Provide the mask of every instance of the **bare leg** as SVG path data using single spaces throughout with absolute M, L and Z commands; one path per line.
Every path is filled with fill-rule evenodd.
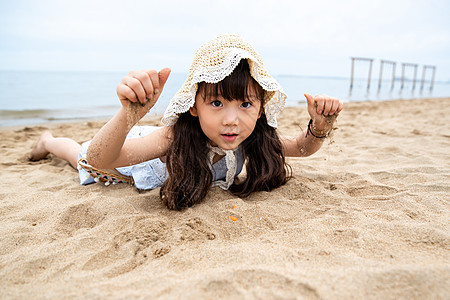
M 80 152 L 82 148 L 80 144 L 71 139 L 67 138 L 55 138 L 50 132 L 46 131 L 41 136 L 36 145 L 29 156 L 30 160 L 35 161 L 39 160 L 44 158 L 50 153 L 58 157 L 67 161 L 75 168 L 77 168 L 78 153 Z

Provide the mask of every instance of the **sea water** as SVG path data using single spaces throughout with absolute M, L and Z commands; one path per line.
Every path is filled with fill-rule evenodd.
M 116 87 L 127 72 L 65 72 L 43 71 L 0 71 L 0 126 L 18 126 L 52 122 L 66 122 L 90 119 L 110 118 L 121 106 L 116 94 Z M 354 80 L 353 88 L 350 93 L 350 79 L 342 77 L 319 77 L 284 75 L 277 75 L 276 79 L 282 86 L 288 97 L 286 106 L 298 106 L 305 105 L 304 93 L 317 94 L 327 94 L 341 99 L 346 102 L 373 100 L 407 99 L 429 97 L 450 97 L 450 82 L 436 82 L 431 91 L 429 80 L 422 86 L 420 82 L 414 83 L 410 80 L 405 80 L 402 89 L 400 80 L 396 80 L 392 89 L 391 80 L 385 80 L 378 87 L 378 81 L 373 80 L 368 88 L 367 79 L 359 78 Z M 172 73 L 159 100 L 151 111 L 152 114 L 162 114 L 171 98 L 183 84 L 186 77 L 184 73 Z

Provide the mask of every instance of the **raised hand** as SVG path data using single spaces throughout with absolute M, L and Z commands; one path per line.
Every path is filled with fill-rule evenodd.
M 305 93 L 304 96 L 306 97 L 308 106 L 308 112 L 310 116 L 313 121 L 314 128 L 318 130 L 327 132 L 331 130 L 333 125 L 334 120 L 336 119 L 339 113 L 343 108 L 343 103 L 339 99 L 325 95 L 321 95 L 313 97 L 309 94 Z
M 169 68 L 165 68 L 158 72 L 155 70 L 149 69 L 137 71 L 132 71 L 122 79 L 121 83 L 117 87 L 117 94 L 122 104 L 122 106 L 126 108 L 130 106 L 137 106 L 137 112 L 140 118 L 144 116 L 155 104 L 159 97 L 169 76 L 171 70 Z

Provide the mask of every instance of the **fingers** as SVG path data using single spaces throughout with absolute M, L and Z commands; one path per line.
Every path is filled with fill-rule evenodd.
M 337 110 L 336 109 L 336 114 L 338 114 L 342 111 L 343 107 L 344 106 L 342 102 L 339 101 L 339 104 Z
M 316 113 L 320 115 L 323 114 L 325 106 L 325 98 L 322 96 L 317 96 L 317 94 L 314 98 L 317 105 L 316 109 Z
M 117 96 L 118 94 L 120 100 L 128 100 L 132 102 L 136 102 L 137 100 L 136 94 L 135 93 L 130 87 L 126 85 L 121 82 L 117 87 L 116 92 L 117 90 Z
M 159 82 L 161 90 L 162 90 L 171 72 L 171 69 L 169 68 L 164 68 L 158 73 L 159 75 Z
M 139 102 L 145 105 L 149 100 L 153 100 L 155 96 L 160 94 L 162 89 L 161 83 L 164 85 L 167 79 L 171 69 L 166 68 L 164 73 L 164 77 L 162 83 L 161 81 L 160 74 L 155 70 L 149 69 L 137 71 L 133 71 L 123 78 L 121 83 L 117 86 L 117 94 L 121 100 L 128 100 L 132 102 Z
M 309 106 L 313 107 L 314 105 L 314 97 L 311 95 L 307 93 L 304 94 L 304 95 L 307 100 L 307 102 L 308 106 Z
M 127 94 L 129 96 L 125 97 L 132 102 L 136 102 L 138 101 L 142 103 L 145 103 L 145 98 L 147 97 L 143 82 L 147 81 L 151 81 L 147 78 L 148 79 L 144 79 L 143 75 L 140 79 L 133 77 L 137 75 L 131 75 L 131 72 L 130 74 L 122 79 L 122 83 L 120 83 L 129 89 L 129 90 Z M 132 93 L 129 92 L 131 91 Z
M 328 116 L 337 114 L 342 110 L 343 106 L 342 102 L 338 99 L 333 97 L 328 97 L 323 114 Z
M 155 70 L 148 70 L 144 73 L 150 78 L 150 82 L 147 86 L 146 84 L 147 97 L 150 98 L 159 93 L 160 91 L 159 75 L 157 71 Z
M 337 114 L 343 109 L 343 103 L 336 98 L 325 95 L 317 95 L 313 97 L 309 94 L 304 94 L 307 100 L 308 107 L 314 108 L 313 110 L 316 114 L 321 115 L 328 116 L 332 115 Z
M 336 110 L 336 105 L 334 99 L 335 101 L 335 98 L 331 98 L 327 99 L 325 97 L 324 104 L 324 108 L 322 114 L 326 116 L 331 115 L 333 115 Z

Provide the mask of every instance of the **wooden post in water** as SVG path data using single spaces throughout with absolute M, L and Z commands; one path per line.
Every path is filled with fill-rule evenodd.
M 423 66 L 422 77 L 420 91 L 420 93 L 422 93 L 424 85 L 426 70 L 427 70 L 427 66 L 425 65 Z
M 395 78 L 395 74 L 396 62 L 385 60 L 381 60 L 380 68 L 380 72 L 378 84 L 378 93 L 380 92 L 381 88 L 382 81 L 383 67 L 384 64 L 391 64 L 392 66 L 392 76 L 391 87 L 391 91 L 393 90 L 394 86 Z
M 401 80 L 401 84 L 400 91 L 402 91 L 404 87 L 404 80 L 405 66 L 406 65 L 402 64 L 402 71 Z
M 370 63 L 369 68 L 368 80 L 367 89 L 367 93 L 369 93 L 371 78 L 372 67 L 373 63 L 373 59 L 369 59 Z
M 352 90 L 353 88 L 354 72 L 354 64 L 355 58 L 352 57 L 351 60 L 352 60 L 351 67 L 351 74 L 350 85 L 350 89 L 349 93 L 351 97 Z
M 375 59 L 370 58 L 352 57 L 351 56 L 352 63 L 351 70 L 350 89 L 350 93 L 349 91 L 350 97 L 352 92 L 354 80 L 354 71 L 355 61 L 358 60 L 364 61 L 368 61 L 370 62 L 369 69 L 368 77 L 367 92 L 369 92 L 370 86 L 371 76 L 373 60 Z
M 394 87 L 395 79 L 396 63 L 397 62 L 392 62 L 393 65 L 392 74 L 391 88 L 391 92 L 393 91 Z
M 436 66 L 432 66 L 433 71 L 432 76 L 432 78 L 430 84 L 430 92 L 432 92 L 435 80 Z
M 414 67 L 414 75 L 413 82 L 412 91 L 414 91 L 417 77 L 417 69 L 418 65 L 417 64 L 407 63 L 402 63 L 402 71 L 401 84 L 401 88 L 400 90 L 402 91 L 404 87 L 405 75 L 405 68 L 406 66 L 410 66 Z
M 416 82 L 417 78 L 417 73 L 418 65 L 416 64 L 414 64 L 414 75 L 413 84 L 412 91 L 416 90 L 415 89 Z
M 435 77 L 436 66 L 426 65 L 424 65 L 423 68 L 421 84 L 420 92 L 422 93 L 424 85 L 426 74 L 425 76 L 426 72 L 427 69 L 431 69 L 433 70 L 432 77 L 430 83 L 430 91 L 431 93 L 433 88 Z

